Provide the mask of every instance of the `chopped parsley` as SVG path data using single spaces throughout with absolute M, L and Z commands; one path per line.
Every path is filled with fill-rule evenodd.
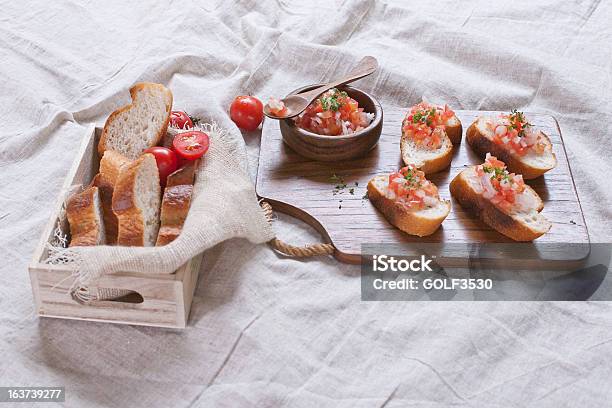
M 415 170 L 409 167 L 406 171 L 406 174 L 404 175 L 404 179 L 407 180 L 408 187 L 412 188 L 413 189 L 419 188 L 421 181 L 417 175 L 415 174 Z
M 434 108 L 429 109 L 431 110 L 422 110 L 418 111 L 412 115 L 412 122 L 415 124 L 420 122 L 423 123 L 427 124 L 427 126 L 431 126 L 435 117 L 436 113 L 436 109 Z
M 342 176 L 339 176 L 335 174 L 333 174 L 330 178 L 330 180 L 335 186 L 333 190 L 333 195 L 342 194 L 344 189 L 347 188 L 347 184 Z
M 515 109 L 514 108 L 508 118 L 510 123 L 507 129 L 517 129 L 519 138 L 525 136 L 525 129 L 533 125 L 527 121 L 524 116 L 524 112 L 520 112 Z
M 348 97 L 348 94 L 344 91 L 340 91 L 336 88 L 332 88 L 331 90 L 327 92 L 319 99 L 321 103 L 322 108 L 325 112 L 330 110 L 336 112 L 342 107 L 342 103 L 341 99 L 344 99 Z
M 484 166 L 484 164 L 482 168 L 485 173 L 491 173 L 491 179 L 503 179 L 509 181 L 510 181 L 510 179 L 509 172 L 505 169 L 497 168 L 496 166 L 495 168 L 488 166 Z

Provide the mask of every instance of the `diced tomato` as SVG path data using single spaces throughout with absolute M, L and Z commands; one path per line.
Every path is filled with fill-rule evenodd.
M 428 196 L 432 197 L 439 198 L 437 187 L 432 183 L 426 179 L 424 173 L 413 166 L 406 166 L 398 171 L 390 174 L 388 189 L 394 192 L 396 201 L 407 208 L 411 209 L 424 207 L 424 198 Z

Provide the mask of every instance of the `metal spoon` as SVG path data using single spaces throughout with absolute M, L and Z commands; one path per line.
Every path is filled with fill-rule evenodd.
M 271 113 L 269 105 L 265 104 L 263 112 L 268 118 L 280 120 L 294 117 L 298 115 L 306 109 L 316 98 L 329 89 L 355 81 L 371 74 L 377 69 L 378 65 L 377 59 L 371 56 L 366 56 L 343 78 L 326 84 L 315 89 L 298 94 L 290 95 L 281 100 L 287 108 L 283 116 L 278 116 Z

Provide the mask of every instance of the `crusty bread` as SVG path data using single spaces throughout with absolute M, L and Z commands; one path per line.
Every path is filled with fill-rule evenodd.
M 453 145 L 447 134 L 443 131 L 442 144 L 438 149 L 432 150 L 418 146 L 412 139 L 408 137 L 402 126 L 402 135 L 400 143 L 401 154 L 403 162 L 407 165 L 413 164 L 420 170 L 427 174 L 438 172 L 447 168 L 450 164 L 452 159 Z
M 113 112 L 106 121 L 98 147 L 98 151 L 101 157 L 106 150 L 116 150 L 133 161 L 140 156 L 145 149 L 157 145 L 165 134 L 169 123 L 173 99 L 171 91 L 162 85 L 153 83 L 138 83 L 130 89 L 132 103 Z
M 524 179 L 531 179 L 539 177 L 556 166 L 557 162 L 555 154 L 552 151 L 552 145 L 548 137 L 544 134 L 547 147 L 543 154 L 538 154 L 533 151 L 521 156 L 505 148 L 504 146 L 494 142 L 491 138 L 494 132 L 486 126 L 486 117 L 479 117 L 475 122 L 471 124 L 466 133 L 466 140 L 473 150 L 483 158 L 489 153 L 505 162 L 509 171 L 522 175 Z
M 156 246 L 162 246 L 168 244 L 178 237 L 181 231 L 189 210 L 192 198 L 195 170 L 198 160 L 189 162 L 183 167 L 168 176 L 161 207 L 161 224 L 157 239 Z
M 98 187 L 90 186 L 82 192 L 72 195 L 66 203 L 66 213 L 70 228 L 71 237 L 70 246 L 88 246 L 101 245 L 105 243 L 105 233 Z
M 539 213 L 543 208 L 543 202 L 536 192 L 526 184 L 524 194 L 529 195 L 528 199 L 534 203 L 532 210 L 526 211 L 516 208 L 508 212 L 501 209 L 483 196 L 478 187 L 479 179 L 476 173 L 476 166 L 471 166 L 460 173 L 450 182 L 450 191 L 452 196 L 467 210 L 477 216 L 488 225 L 499 232 L 516 241 L 531 241 L 539 237 L 548 231 L 552 225 L 544 216 Z
M 398 203 L 393 199 L 388 197 L 388 175 L 379 175 L 370 180 L 367 187 L 369 201 L 381 212 L 390 223 L 399 229 L 411 235 L 421 236 L 420 237 L 433 234 L 450 212 L 450 202 L 446 200 L 440 200 L 437 206 L 433 207 L 427 207 L 421 210 L 410 210 Z
M 100 159 L 99 173 L 103 174 L 110 183 L 115 184 L 123 167 L 132 162 L 127 157 L 116 151 L 111 150 L 105 152 L 101 160 Z
M 461 122 L 456 115 L 448 119 L 448 120 L 445 126 L 445 130 L 449 138 L 454 146 L 460 144 L 462 139 L 462 132 L 463 130 Z
M 118 219 L 112 209 L 112 198 L 115 184 L 123 167 L 130 163 L 130 160 L 121 154 L 115 151 L 110 150 L 105 152 L 100 162 L 99 173 L 95 176 L 92 184 L 98 187 L 102 206 L 104 223 L 106 235 L 106 244 L 114 244 L 117 242 L 118 228 Z
M 118 235 L 117 244 L 123 246 L 154 246 L 159 228 L 160 197 L 161 191 L 158 169 L 154 155 L 147 153 L 123 168 L 115 185 L 112 201 L 112 208 L 118 219 Z

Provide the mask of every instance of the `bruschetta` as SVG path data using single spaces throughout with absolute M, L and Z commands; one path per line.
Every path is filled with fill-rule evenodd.
M 390 223 L 407 234 L 419 236 L 427 236 L 434 233 L 450 212 L 450 202 L 446 200 L 440 200 L 437 187 L 430 181 L 425 178 L 424 172 L 419 170 L 412 164 L 388 175 L 379 175 L 370 180 L 367 187 L 369 201 L 386 217 Z
M 402 122 L 402 135 L 400 146 L 403 162 L 407 165 L 414 165 L 427 174 L 438 172 L 448 167 L 452 158 L 453 145 L 460 144 L 463 126 L 455 114 L 447 105 L 443 106 L 432 105 L 425 102 L 412 106 Z
M 483 164 L 469 167 L 457 175 L 450 183 L 450 192 L 460 205 L 479 218 L 488 225 L 502 234 L 516 241 L 531 241 L 548 232 L 552 224 L 540 212 L 543 208 L 543 202 L 536 192 L 529 186 L 524 183 L 522 176 L 508 171 L 504 163 L 488 153 Z
M 529 123 L 523 113 L 514 110 L 508 114 L 501 114 L 495 117 L 480 117 L 468 128 L 466 136 L 468 143 L 474 151 L 484 158 L 487 153 L 491 153 L 507 164 L 508 170 L 522 175 L 524 179 L 531 179 L 539 177 L 556 166 L 557 162 L 556 157 L 552 149 L 552 144 L 549 137 Z

